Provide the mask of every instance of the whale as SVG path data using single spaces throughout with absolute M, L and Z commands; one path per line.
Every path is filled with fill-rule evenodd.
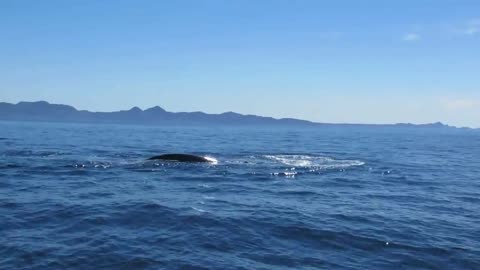
M 184 162 L 209 162 L 213 163 L 217 161 L 216 160 L 212 158 L 199 156 L 190 154 L 161 154 L 163 155 L 159 155 L 148 158 L 148 160 L 163 160 L 167 161 Z

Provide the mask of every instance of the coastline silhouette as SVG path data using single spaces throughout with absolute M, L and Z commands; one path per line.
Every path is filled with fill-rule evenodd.
M 262 125 L 306 127 L 323 126 L 361 126 L 410 127 L 448 129 L 457 128 L 452 126 L 446 125 L 440 122 L 424 124 L 412 124 L 408 123 L 388 124 L 372 124 L 318 123 L 305 120 L 290 118 L 285 118 L 277 119 L 272 117 L 268 117 L 253 115 L 245 115 L 233 112 L 227 112 L 219 114 L 210 114 L 202 112 L 169 112 L 158 106 L 143 110 L 137 107 L 125 110 L 110 112 L 92 112 L 85 110 L 78 110 L 72 106 L 60 104 L 52 104 L 45 101 L 38 101 L 36 102 L 21 102 L 14 104 L 4 102 L 0 102 L 0 120 L 15 121 L 31 121 L 89 123 L 137 124 L 158 125 L 247 125 L 259 126 Z

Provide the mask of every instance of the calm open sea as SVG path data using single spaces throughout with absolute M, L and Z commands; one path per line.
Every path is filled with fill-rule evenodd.
M 0 269 L 480 269 L 480 132 L 416 129 L 349 127 L 285 128 L 174 127 L 0 122 Z M 172 152 L 203 154 L 218 159 L 218 164 L 184 164 L 160 161 L 145 161 L 150 156 Z

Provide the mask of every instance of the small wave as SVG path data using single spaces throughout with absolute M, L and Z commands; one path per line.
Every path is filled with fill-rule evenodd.
M 12 169 L 21 168 L 22 166 L 18 164 L 1 164 L 0 167 L 0 169 Z
M 207 212 L 208 211 L 199 208 L 193 207 L 191 207 L 192 209 L 198 212 L 203 213 Z
M 23 149 L 21 150 L 8 150 L 4 152 L 4 155 L 7 156 L 30 157 L 39 157 L 44 158 L 67 155 L 67 153 L 59 151 L 36 151 Z
M 283 195 L 300 196 L 308 196 L 317 195 L 318 193 L 313 191 L 307 190 L 297 190 L 291 189 L 293 190 L 288 190 L 280 191 L 277 193 Z

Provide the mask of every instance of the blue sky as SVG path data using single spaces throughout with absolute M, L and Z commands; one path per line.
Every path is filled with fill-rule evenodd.
M 331 1 L 233 0 L 204 1 L 200 0 L 184 1 L 99 1 L 74 0 L 68 1 L 0 0 L 0 101 L 10 102 L 43 100 L 72 105 L 80 109 L 107 111 L 126 109 L 136 106 L 143 108 L 159 105 L 170 111 L 203 111 L 213 113 L 229 111 L 278 117 L 293 117 L 323 122 L 376 123 L 412 122 L 419 123 L 440 121 L 457 126 L 480 127 L 480 0 Z

